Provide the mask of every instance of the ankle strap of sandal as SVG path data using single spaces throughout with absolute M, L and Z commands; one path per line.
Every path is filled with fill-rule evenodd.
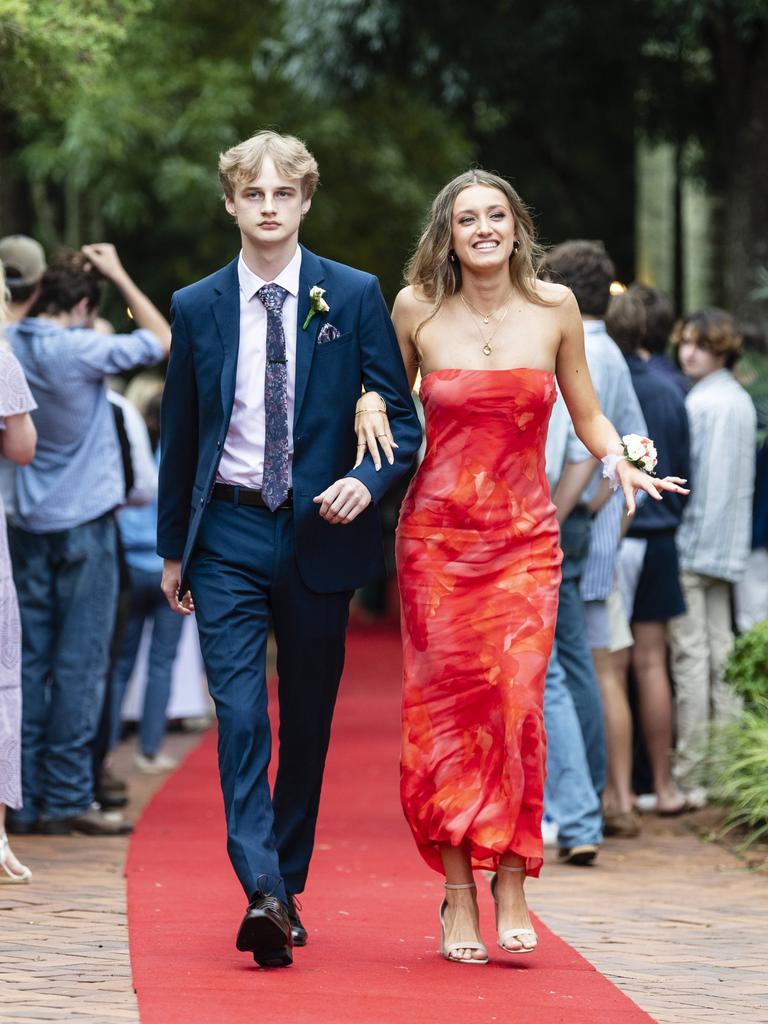
M 445 882 L 444 887 L 449 890 L 461 890 L 472 889 L 476 888 L 475 883 L 468 883 L 454 884 Z

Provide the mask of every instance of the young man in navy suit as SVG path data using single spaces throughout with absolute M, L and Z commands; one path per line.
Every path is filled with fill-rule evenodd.
M 162 588 L 172 607 L 182 614 L 196 613 L 210 690 L 217 708 L 219 766 L 226 813 L 229 857 L 250 902 L 236 944 L 264 967 L 291 964 L 293 946 L 307 942 L 293 897 L 304 889 L 311 854 L 332 715 L 343 666 L 348 607 L 354 589 L 385 572 L 376 502 L 410 464 L 422 437 L 388 312 L 375 277 L 314 255 L 297 242 L 301 220 L 308 211 L 318 179 L 317 163 L 299 139 L 262 131 L 220 156 L 219 171 L 227 209 L 240 228 L 242 249 L 237 258 L 216 273 L 177 292 L 173 298 L 173 341 L 163 401 L 158 534 L 158 551 L 165 560 Z M 373 411 L 384 400 L 395 444 L 378 438 L 388 457 L 378 470 L 369 454 L 355 467 L 355 411 L 362 389 L 378 392 L 367 403 Z M 280 709 L 280 761 L 272 795 L 267 776 L 271 747 L 264 659 L 271 616 L 277 643 Z M 369 427 L 382 434 L 384 419 L 371 410 Z

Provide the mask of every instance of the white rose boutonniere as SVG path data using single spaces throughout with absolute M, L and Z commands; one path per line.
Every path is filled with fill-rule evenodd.
M 310 300 L 311 304 L 310 309 L 303 324 L 303 330 L 306 330 L 311 320 L 316 313 L 324 313 L 329 312 L 330 308 L 328 304 L 324 299 L 325 289 L 313 285 L 309 292 Z

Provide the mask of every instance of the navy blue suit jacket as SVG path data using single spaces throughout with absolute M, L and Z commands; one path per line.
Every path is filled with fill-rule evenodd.
M 410 394 L 393 327 L 376 279 L 371 275 L 319 257 L 302 247 L 297 326 L 293 474 L 295 544 L 301 576 L 308 587 L 320 594 L 353 589 L 385 573 L 377 501 L 411 463 L 421 441 L 421 428 Z M 182 585 L 199 526 L 214 485 L 233 406 L 239 341 L 240 306 L 237 258 L 216 273 L 173 294 L 172 345 L 162 409 L 158 528 L 158 552 L 162 557 L 182 561 Z M 369 455 L 354 471 L 356 444 L 353 417 L 362 386 L 383 396 L 398 449 L 392 466 L 385 460 L 377 473 Z M 312 498 L 338 479 L 352 476 L 363 482 L 373 496 L 373 503 L 349 525 L 331 525 L 321 518 Z M 302 327 L 310 307 L 309 290 L 321 284 L 331 311 L 314 315 L 305 331 Z M 317 333 L 328 320 L 342 332 L 336 340 L 317 345 Z

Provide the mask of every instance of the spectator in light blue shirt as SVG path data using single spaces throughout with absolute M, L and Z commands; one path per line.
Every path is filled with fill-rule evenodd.
M 620 492 L 608 498 L 608 488 L 594 479 L 561 527 L 561 543 L 564 554 L 556 635 L 556 651 L 579 718 L 591 783 L 598 800 L 602 797 L 608 768 L 605 731 L 604 704 L 607 713 L 613 706 L 611 697 L 621 682 L 614 670 L 607 601 L 612 591 L 623 505 Z M 544 275 L 571 288 L 578 303 L 584 326 L 585 350 L 589 370 L 602 410 L 620 433 L 645 433 L 645 424 L 623 355 L 607 333 L 603 319 L 610 299 L 610 286 L 615 274 L 614 265 L 601 242 L 574 240 L 555 246 L 547 255 L 542 268 Z M 568 836 L 560 828 L 560 859 L 573 864 L 589 864 L 595 860 L 603 834 L 586 812 L 587 800 L 578 826 L 572 821 Z M 559 803 L 549 786 L 550 806 Z M 628 625 L 625 621 L 625 632 L 631 643 Z
M 550 420 L 546 446 L 546 471 L 561 530 L 561 544 L 564 556 L 556 634 L 546 675 L 544 703 L 545 725 L 548 739 L 543 833 L 546 844 L 554 833 L 561 859 L 574 864 L 587 864 L 595 860 L 602 837 L 601 799 L 594 783 L 602 777 L 599 753 L 601 748 L 602 714 L 590 731 L 584 732 L 581 715 L 589 714 L 599 696 L 589 650 L 586 644 L 583 605 L 579 592 L 579 579 L 589 540 L 592 512 L 580 501 L 584 488 L 595 473 L 597 464 L 577 438 L 562 396 L 558 395 Z M 573 644 L 573 636 L 581 633 L 581 644 Z
M 621 493 L 606 501 L 607 494 L 594 479 L 561 526 L 561 544 L 564 554 L 554 656 L 546 684 L 550 686 L 558 664 L 563 671 L 580 723 L 589 776 L 579 787 L 584 795 L 577 814 L 573 798 L 549 783 L 544 797 L 560 826 L 560 859 L 578 866 L 594 862 L 602 837 L 599 806 L 606 780 L 607 762 L 603 704 L 591 648 L 609 646 L 606 600 L 611 590 L 623 505 Z M 619 433 L 644 432 L 644 423 L 623 356 L 606 332 L 603 319 L 610 297 L 610 286 L 615 274 L 614 266 L 601 242 L 574 240 L 560 244 L 548 252 L 542 268 L 543 275 L 572 289 L 584 323 L 586 359 L 600 405 Z M 589 604 L 585 604 L 585 582 L 588 589 Z M 604 652 L 610 666 L 610 652 Z M 594 812 L 595 795 L 599 811 Z M 566 830 L 565 810 L 569 819 Z
M 114 510 L 125 498 L 121 456 L 105 387 L 105 375 L 161 361 L 170 350 L 170 329 L 166 320 L 126 273 L 112 245 L 90 245 L 46 269 L 33 313 L 7 331 L 39 407 L 34 416 L 39 438 L 35 460 L 17 474 L 16 512 L 8 534 L 22 620 L 22 786 L 24 806 L 12 824 L 17 832 L 113 834 L 125 828 L 92 808 L 94 785 L 91 745 L 103 703 L 118 584 Z M 99 302 L 104 277 L 116 284 L 139 329 L 131 334 L 106 336 L 84 327 Z

